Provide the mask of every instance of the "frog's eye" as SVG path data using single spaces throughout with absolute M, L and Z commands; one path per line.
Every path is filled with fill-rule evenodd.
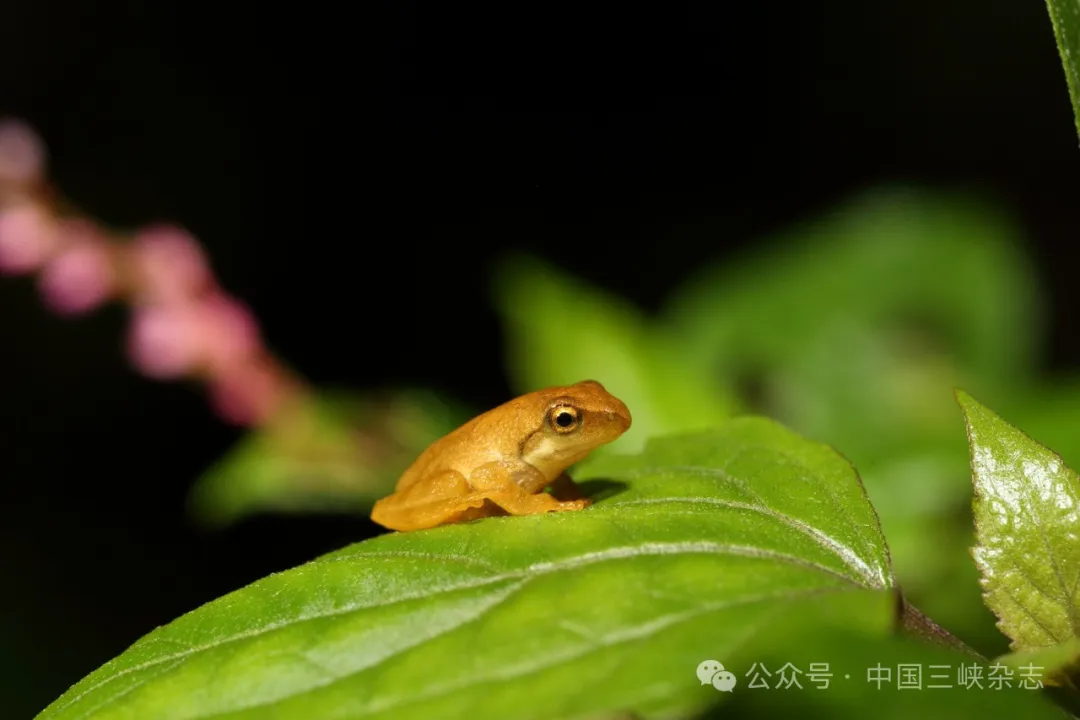
M 573 432 L 579 427 L 581 420 L 580 413 L 575 407 L 567 405 L 557 405 L 549 410 L 548 415 L 548 421 L 551 428 L 556 432 L 562 434 L 567 434 Z

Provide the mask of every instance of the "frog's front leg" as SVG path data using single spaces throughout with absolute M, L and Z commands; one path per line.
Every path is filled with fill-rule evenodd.
M 572 480 L 568 474 L 564 472 L 552 482 L 550 486 L 552 496 L 559 500 L 566 501 L 583 499 L 586 497 L 579 486 Z
M 563 500 L 542 491 L 543 485 L 542 478 L 539 485 L 531 477 L 523 482 L 516 479 L 504 465 L 497 463 L 488 463 L 475 469 L 469 478 L 469 483 L 473 490 L 510 515 L 524 515 L 555 511 L 581 510 L 592 502 L 578 495 L 577 499 Z M 530 493 L 521 486 L 541 486 L 541 492 Z

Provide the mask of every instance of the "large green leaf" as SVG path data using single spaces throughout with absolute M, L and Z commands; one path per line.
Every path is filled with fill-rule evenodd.
M 974 509 L 977 544 L 973 554 L 981 573 L 986 603 L 997 616 L 1001 630 L 1011 639 L 1014 651 L 1053 646 L 1080 635 L 1080 478 L 1059 456 L 1001 419 L 964 392 L 956 393 L 964 413 L 968 431 L 975 496 Z
M 1078 132 L 1080 132 L 1080 0 L 1046 0 L 1064 70 L 1074 113 L 1074 118 Z
M 844 623 L 849 630 L 879 636 L 893 627 L 896 599 L 888 553 L 875 516 L 853 469 L 831 449 L 804 439 L 771 421 L 745 417 L 708 433 L 655 440 L 638 456 L 611 455 L 592 464 L 583 484 L 598 502 L 582 512 L 488 519 L 413 533 L 383 535 L 256 582 L 152 632 L 72 688 L 39 716 L 43 720 L 67 718 L 370 718 L 569 718 L 630 709 L 647 715 L 700 708 L 717 698 L 694 677 L 699 662 L 717 656 L 749 668 L 749 656 L 823 622 Z

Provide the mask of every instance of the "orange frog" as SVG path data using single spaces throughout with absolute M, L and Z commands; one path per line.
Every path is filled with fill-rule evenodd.
M 580 510 L 590 504 L 564 470 L 585 458 L 596 448 L 619 438 L 631 425 L 631 414 L 624 403 L 606 391 L 599 382 L 589 380 L 562 387 L 554 387 L 523 395 L 474 418 L 427 448 L 398 480 L 393 494 L 376 502 L 370 518 L 392 530 L 410 531 L 496 515 L 524 515 L 553 511 Z

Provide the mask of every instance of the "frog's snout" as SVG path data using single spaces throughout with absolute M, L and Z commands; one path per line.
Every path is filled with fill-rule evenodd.
M 632 425 L 632 419 L 629 412 L 624 405 L 623 412 L 613 411 L 606 411 L 605 415 L 607 422 L 619 428 L 620 432 L 625 432 Z

